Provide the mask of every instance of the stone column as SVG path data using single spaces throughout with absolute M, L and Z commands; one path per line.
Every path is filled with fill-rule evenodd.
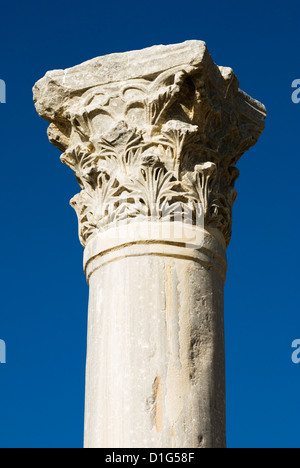
M 71 202 L 78 215 L 80 240 L 85 248 L 84 267 L 90 287 L 86 387 L 85 446 L 111 448 L 205 448 L 226 446 L 223 293 L 227 269 L 226 250 L 231 237 L 232 207 L 236 197 L 234 185 L 239 173 L 235 165 L 244 152 L 255 144 L 263 130 L 266 113 L 264 106 L 239 90 L 238 81 L 232 70 L 214 65 L 204 42 L 190 41 L 179 45 L 160 46 L 138 51 L 100 57 L 70 69 L 49 72 L 33 89 L 37 112 L 50 123 L 49 140 L 63 152 L 61 161 L 72 168 L 82 190 Z

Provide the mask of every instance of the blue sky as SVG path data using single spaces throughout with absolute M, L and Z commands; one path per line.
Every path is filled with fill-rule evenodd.
M 72 172 L 60 163 L 58 150 L 49 144 L 46 136 L 47 123 L 39 118 L 32 103 L 32 85 L 50 69 L 66 68 L 103 54 L 138 49 L 157 44 L 177 43 L 190 39 L 206 40 L 215 63 L 232 67 L 239 78 L 242 89 L 266 105 L 269 113 L 265 132 L 258 144 L 241 159 L 238 166 L 242 174 L 236 186 L 239 196 L 234 209 L 233 237 L 228 251 L 229 267 L 225 304 L 227 377 L 227 430 L 229 447 L 300 447 L 298 424 L 300 416 L 300 367 L 291 362 L 291 342 L 300 337 L 299 294 L 299 185 L 300 105 L 291 103 L 292 81 L 300 78 L 299 0 L 250 1 L 222 0 L 178 2 L 166 0 L 114 2 L 100 1 L 25 1 L 1 2 L 1 39 L 0 78 L 7 84 L 7 104 L 0 104 L 1 180 L 0 192 L 3 202 L 1 216 L 0 338 L 7 344 L 7 365 L 0 365 L 0 447 L 82 447 L 83 441 L 85 355 L 88 290 L 82 268 L 82 248 L 78 240 L 76 215 L 69 206 L 69 200 L 79 189 Z

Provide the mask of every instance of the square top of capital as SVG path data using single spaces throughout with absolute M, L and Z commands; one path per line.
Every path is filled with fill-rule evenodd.
M 39 115 L 52 123 L 57 119 L 64 120 L 66 108 L 78 101 L 79 96 L 87 96 L 89 90 L 101 87 L 105 90 L 104 95 L 110 94 L 117 88 L 123 92 L 124 83 L 139 84 L 139 80 L 143 80 L 145 85 L 152 83 L 160 76 L 165 79 L 157 82 L 157 86 L 148 88 L 147 93 L 149 99 L 153 98 L 163 85 L 172 84 L 172 77 L 179 74 L 193 77 L 201 89 L 211 87 L 216 89 L 222 101 L 229 100 L 234 94 L 237 99 L 236 105 L 249 116 L 262 123 L 266 115 L 264 106 L 239 90 L 239 83 L 231 68 L 221 67 L 215 65 L 209 53 L 205 41 L 192 40 L 179 44 L 154 46 L 146 49 L 121 53 L 117 53 L 95 58 L 81 64 L 65 70 L 57 70 L 49 71 L 34 87 L 34 99 Z M 101 105 L 107 105 L 104 96 Z

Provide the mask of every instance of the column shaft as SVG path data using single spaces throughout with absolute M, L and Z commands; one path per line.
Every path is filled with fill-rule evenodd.
M 124 448 L 196 448 L 226 447 L 225 418 L 225 381 L 223 305 L 223 292 L 226 269 L 226 258 L 221 244 L 207 232 L 203 247 L 197 250 L 180 243 L 160 239 L 134 242 L 100 251 L 101 239 L 94 240 L 86 253 L 86 268 L 90 289 L 86 388 L 85 447 Z

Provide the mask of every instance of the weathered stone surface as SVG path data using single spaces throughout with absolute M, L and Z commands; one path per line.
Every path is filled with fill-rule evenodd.
M 169 447 L 173 448 L 222 447 L 226 445 L 225 422 L 225 388 L 223 291 L 227 268 L 225 251 L 231 237 L 232 207 L 236 197 L 234 185 L 239 173 L 235 166 L 242 154 L 255 144 L 263 130 L 266 113 L 264 106 L 241 91 L 236 77 L 230 68 L 216 67 L 202 41 L 189 41 L 183 44 L 163 46 L 97 58 L 70 69 L 49 72 L 34 87 L 34 99 L 38 113 L 50 123 L 48 139 L 63 152 L 62 161 L 73 169 L 82 191 L 70 201 L 78 214 L 80 239 L 85 249 L 84 265 L 90 288 L 86 394 L 85 447 Z
M 61 160 L 73 169 L 83 191 L 73 199 L 72 204 L 79 217 L 81 242 L 85 246 L 88 239 L 109 226 L 109 221 L 105 215 L 113 205 L 114 218 L 118 220 L 128 217 L 136 217 L 150 212 L 149 201 L 160 204 L 188 206 L 195 211 L 193 204 L 201 202 L 204 206 L 206 223 L 222 230 L 228 244 L 231 233 L 231 209 L 236 196 L 233 185 L 239 174 L 235 164 L 245 151 L 253 146 L 264 129 L 265 107 L 238 89 L 238 80 L 230 68 L 218 67 L 214 64 L 204 43 L 199 41 L 189 41 L 180 45 L 158 46 L 146 50 L 100 57 L 70 69 L 49 72 L 34 88 L 34 97 L 38 113 L 50 122 L 49 135 L 50 141 L 64 152 Z M 157 179 L 160 190 L 150 196 L 148 188 L 153 178 Z M 102 199 L 102 210 L 99 210 L 99 195 Z M 103 187 L 100 195 L 95 187 Z M 145 188 L 141 194 L 141 184 Z
M 90 288 L 86 385 L 85 431 L 85 447 L 188 448 L 224 447 L 226 443 L 225 416 L 225 381 L 223 303 L 223 291 L 227 267 L 224 242 L 217 232 L 206 231 L 202 249 L 192 249 L 172 238 L 163 239 L 161 235 L 149 237 L 147 223 L 134 226 L 141 236 L 120 248 L 116 238 L 113 245 L 106 245 L 103 239 L 104 234 L 99 235 L 88 243 L 85 254 L 85 269 Z M 189 239 L 188 229 L 195 229 L 191 226 L 184 231 Z M 141 241 L 143 231 L 147 241 Z

